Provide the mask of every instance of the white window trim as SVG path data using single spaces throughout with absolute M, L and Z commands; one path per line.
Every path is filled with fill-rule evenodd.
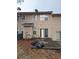
M 48 19 L 48 15 L 40 15 L 40 20 L 43 21 L 48 21 L 46 20 L 45 19 L 46 16 Z M 42 18 L 44 19 L 41 19 Z

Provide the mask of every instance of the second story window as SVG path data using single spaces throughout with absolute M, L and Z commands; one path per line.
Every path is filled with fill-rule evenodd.
M 47 21 L 48 20 L 48 16 L 46 15 L 40 15 L 40 20 L 44 20 Z
M 17 15 L 17 21 L 24 20 L 25 20 L 25 16 L 23 15 Z

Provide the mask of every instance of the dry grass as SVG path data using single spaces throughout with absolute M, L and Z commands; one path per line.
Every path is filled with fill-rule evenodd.
M 56 50 L 42 49 L 31 49 L 31 40 L 21 40 L 17 41 L 17 59 L 61 59 L 61 54 L 56 52 Z

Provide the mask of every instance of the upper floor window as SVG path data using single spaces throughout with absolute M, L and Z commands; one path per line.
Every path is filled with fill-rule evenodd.
M 40 15 L 40 20 L 44 20 L 47 21 L 48 20 L 48 16 L 46 15 Z
M 23 15 L 17 15 L 17 20 L 25 20 L 25 16 Z

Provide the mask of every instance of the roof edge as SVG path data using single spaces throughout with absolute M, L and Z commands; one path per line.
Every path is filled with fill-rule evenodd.
M 53 17 L 61 17 L 61 13 L 57 13 L 59 14 L 52 14 Z
M 17 12 L 17 14 L 52 14 L 52 11 L 40 11 L 38 12 Z

